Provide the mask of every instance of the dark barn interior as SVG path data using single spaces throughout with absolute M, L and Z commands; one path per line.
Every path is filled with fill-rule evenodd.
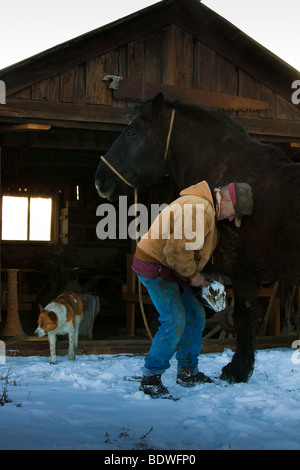
M 94 184 L 94 175 L 100 156 L 106 152 L 133 116 L 135 104 L 162 91 L 166 97 L 224 110 L 243 124 L 253 138 L 279 145 L 293 161 L 300 162 L 300 107 L 292 103 L 292 83 L 300 78 L 300 73 L 254 41 L 224 19 L 196 0 L 164 0 L 150 7 L 2 70 L 0 76 L 6 87 L 6 104 L 0 104 L 1 184 L 1 312 L 0 335 L 11 342 L 32 339 L 39 311 L 39 303 L 44 305 L 65 289 L 84 295 L 91 311 L 95 316 L 91 330 L 81 338 L 102 351 L 117 351 L 109 347 L 109 341 L 124 340 L 118 351 L 131 351 L 133 338 L 140 339 L 141 350 L 147 336 L 140 310 L 134 277 L 130 271 L 130 257 L 135 245 L 129 238 L 98 240 L 95 228 L 100 219 L 96 215 L 96 208 L 107 201 L 98 197 Z M 299 311 L 300 289 L 294 286 L 267 285 L 262 287 L 261 296 L 262 321 L 259 329 L 262 344 L 284 344 L 288 335 L 299 331 Z M 226 317 L 208 317 L 204 349 L 220 348 L 234 341 L 234 332 L 228 324 L 230 311 Z M 166 178 L 165 185 L 140 195 L 142 203 L 167 202 L 173 197 L 171 186 Z M 38 216 L 41 224 L 48 227 L 48 233 L 40 236 L 34 233 L 34 206 L 40 200 L 43 205 L 43 216 Z M 143 298 L 151 328 L 155 331 L 156 323 L 155 311 L 145 292 Z M 9 214 L 19 221 L 12 236 L 8 230 Z M 8 202 L 24 204 L 22 215 Z M 228 300 L 232 296 L 228 286 Z M 96 302 L 101 306 L 97 314 Z

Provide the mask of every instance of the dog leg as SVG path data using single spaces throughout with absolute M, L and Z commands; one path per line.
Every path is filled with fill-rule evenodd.
M 75 360 L 76 357 L 75 352 L 75 346 L 74 342 L 75 336 L 75 328 L 73 331 L 69 333 L 69 341 L 68 358 L 71 360 Z
M 75 332 L 74 341 L 75 349 L 78 345 L 78 341 L 79 331 L 81 319 L 81 317 L 77 316 L 76 315 L 75 324 Z
M 56 335 L 54 334 L 48 333 L 48 338 L 50 350 L 50 354 L 51 358 L 50 360 L 50 364 L 56 364 Z

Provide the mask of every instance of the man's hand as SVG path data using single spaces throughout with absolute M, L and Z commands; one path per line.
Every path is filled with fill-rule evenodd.
M 204 286 L 208 287 L 210 283 L 209 282 L 205 280 L 204 276 L 199 272 L 190 280 L 190 285 L 194 287 Z

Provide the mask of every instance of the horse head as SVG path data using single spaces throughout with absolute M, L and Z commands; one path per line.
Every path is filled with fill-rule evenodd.
M 138 189 L 150 188 L 157 184 L 164 177 L 166 169 L 164 161 L 167 147 L 168 133 L 170 129 L 170 121 L 163 118 L 163 114 L 166 112 L 171 116 L 172 111 L 169 109 L 165 111 L 163 94 L 159 93 L 153 100 L 149 100 L 137 107 L 135 116 L 102 159 L 101 160 L 96 171 L 95 180 L 96 189 L 101 197 L 106 197 L 110 200 L 116 200 L 120 194 L 127 194 L 131 187 L 135 187 Z

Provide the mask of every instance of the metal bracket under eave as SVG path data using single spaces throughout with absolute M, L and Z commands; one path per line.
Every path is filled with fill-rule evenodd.
M 105 77 L 104 75 L 103 81 L 107 81 L 112 80 L 112 81 L 109 86 L 110 89 L 118 90 L 119 88 L 119 82 L 123 80 L 123 77 L 114 75 L 106 75 Z

